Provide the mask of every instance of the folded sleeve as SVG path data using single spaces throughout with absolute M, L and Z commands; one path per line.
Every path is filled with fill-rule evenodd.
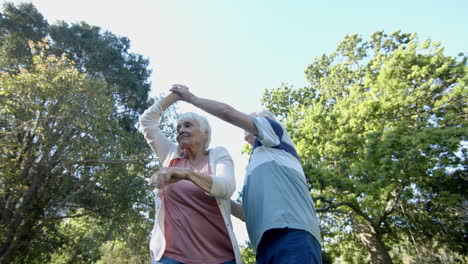
M 235 181 L 234 168 L 233 161 L 230 155 L 227 150 L 223 147 L 218 147 L 214 149 L 215 151 L 215 173 L 212 174 L 212 184 L 211 188 L 210 195 L 217 198 L 226 199 L 230 199 L 236 188 Z
M 251 116 L 252 120 L 256 126 L 258 131 L 257 139 L 266 147 L 271 147 L 279 145 L 283 136 L 284 132 L 282 126 L 277 122 L 268 118 Z
M 160 129 L 158 125 L 161 116 L 163 112 L 159 103 L 160 102 L 156 102 L 142 114 L 139 119 L 140 129 L 151 148 L 158 158 L 161 163 L 164 163 L 169 153 L 173 152 L 177 147 L 177 145 L 170 141 L 163 133 Z

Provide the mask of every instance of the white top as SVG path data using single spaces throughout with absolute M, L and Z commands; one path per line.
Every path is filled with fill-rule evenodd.
M 232 159 L 227 150 L 223 147 L 217 147 L 209 150 L 209 157 L 210 167 L 212 174 L 212 185 L 209 195 L 215 198 L 219 207 L 228 231 L 233 248 L 237 264 L 242 264 L 242 259 L 240 253 L 238 244 L 234 234 L 230 217 L 231 213 L 230 203 L 230 199 L 236 188 L 235 183 L 234 168 Z M 168 139 L 159 128 L 158 123 L 163 111 L 157 101 L 140 116 L 139 120 L 142 133 L 153 151 L 161 162 L 163 166 L 168 167 L 171 161 L 176 158 L 180 158 L 180 150 L 177 145 Z M 155 223 L 151 234 L 150 247 L 150 251 L 151 255 L 156 261 L 160 260 L 165 250 L 166 244 L 164 233 L 164 201 L 158 194 L 157 188 L 155 198 Z

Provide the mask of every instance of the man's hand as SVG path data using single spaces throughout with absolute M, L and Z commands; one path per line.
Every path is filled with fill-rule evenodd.
M 185 101 L 189 103 L 191 103 L 191 100 L 196 97 L 195 96 L 195 95 L 190 92 L 188 88 L 188 87 L 185 86 L 180 84 L 174 84 L 170 90 L 170 91 L 179 95 L 180 96 L 180 100 Z
M 202 98 L 196 96 L 192 94 L 186 86 L 178 84 L 174 84 L 170 90 L 174 93 L 179 95 L 181 100 L 185 101 L 213 115 L 246 131 L 255 136 L 259 135 L 258 134 L 258 130 L 256 126 L 249 115 L 245 114 L 226 104 L 218 101 Z
M 168 185 L 179 181 L 180 180 L 187 178 L 187 174 L 185 169 L 170 167 L 163 167 L 158 171 L 156 172 L 150 177 L 149 182 L 150 185 L 154 185 L 158 188 L 162 188 Z

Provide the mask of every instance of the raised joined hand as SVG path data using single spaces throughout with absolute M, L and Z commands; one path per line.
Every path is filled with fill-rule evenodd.
M 190 92 L 187 86 L 179 84 L 174 84 L 170 90 L 170 91 L 175 93 L 179 95 L 181 100 L 188 102 L 191 102 L 191 98 L 192 99 L 196 96 Z

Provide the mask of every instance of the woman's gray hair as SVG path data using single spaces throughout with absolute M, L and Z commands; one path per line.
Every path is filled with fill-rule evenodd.
M 190 119 L 195 120 L 198 124 L 200 128 L 200 131 L 207 134 L 207 138 L 204 146 L 205 150 L 207 150 L 210 144 L 211 136 L 211 128 L 209 123 L 206 117 L 203 116 L 193 112 L 188 112 L 181 114 L 178 119 L 177 122 L 178 123 L 183 119 Z
M 275 121 L 277 121 L 276 118 L 273 113 L 272 114 L 269 110 L 262 108 L 255 112 L 257 116 L 264 117 L 271 119 Z

